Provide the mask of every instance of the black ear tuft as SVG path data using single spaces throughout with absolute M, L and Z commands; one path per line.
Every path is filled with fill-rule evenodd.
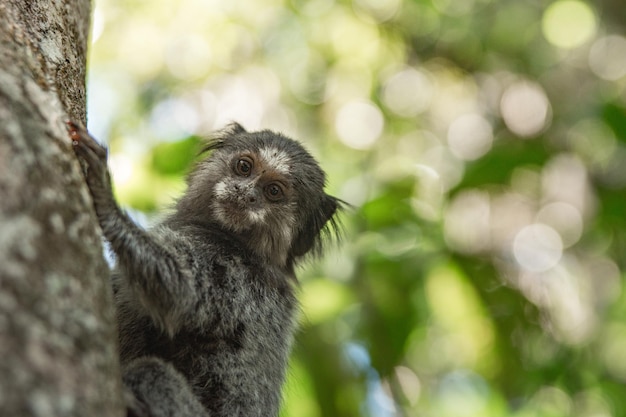
M 200 155 L 223 147 L 230 137 L 238 135 L 243 133 L 247 133 L 244 127 L 240 124 L 236 122 L 231 122 L 225 127 L 214 134 L 206 143 L 200 151 L 199 154 Z
M 300 257 L 311 251 L 316 255 L 320 255 L 323 235 L 328 234 L 338 234 L 339 228 L 336 218 L 336 214 L 341 207 L 342 202 L 334 197 L 325 194 L 323 199 L 319 205 L 318 209 L 313 213 L 294 240 L 292 245 L 291 252 L 291 257 Z
M 227 136 L 239 134 L 247 132 L 244 127 L 240 124 L 236 122 L 230 122 L 222 131 L 222 136 Z

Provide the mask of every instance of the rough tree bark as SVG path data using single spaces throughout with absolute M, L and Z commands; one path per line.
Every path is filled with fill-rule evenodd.
M 85 68 L 90 16 L 90 0 L 0 0 L 0 416 L 122 416 L 122 412 L 112 304 L 106 264 L 102 256 L 101 244 L 87 191 L 71 148 L 64 125 L 66 118 L 85 122 Z

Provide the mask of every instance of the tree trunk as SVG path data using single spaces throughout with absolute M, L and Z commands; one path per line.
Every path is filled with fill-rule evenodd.
M 102 255 L 102 247 L 89 197 L 64 126 L 66 118 L 85 123 L 85 72 L 90 10 L 90 0 L 0 0 L 0 416 L 122 416 L 122 412 L 113 307 L 107 267 Z

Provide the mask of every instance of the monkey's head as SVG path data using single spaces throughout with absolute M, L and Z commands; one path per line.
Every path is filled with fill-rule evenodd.
M 205 151 L 211 151 L 210 156 L 199 163 L 189 178 L 189 187 L 184 199 L 188 203 L 184 206 L 195 211 L 194 215 L 216 223 L 245 241 L 252 250 L 276 264 L 292 263 L 306 254 L 320 252 L 322 235 L 329 231 L 337 232 L 335 214 L 341 206 L 341 201 L 324 193 L 325 174 L 311 155 L 297 142 L 280 134 L 269 131 L 248 132 L 238 124 L 231 124 L 206 146 Z

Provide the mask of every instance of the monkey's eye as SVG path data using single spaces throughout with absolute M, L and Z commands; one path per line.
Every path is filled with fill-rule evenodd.
M 253 162 L 250 158 L 246 157 L 243 157 L 237 161 L 235 169 L 236 169 L 237 174 L 248 177 L 251 174 L 253 166 Z
M 278 201 L 282 199 L 284 195 L 284 193 L 283 189 L 280 184 L 276 183 L 271 183 L 264 188 L 264 191 L 267 198 L 271 201 Z

